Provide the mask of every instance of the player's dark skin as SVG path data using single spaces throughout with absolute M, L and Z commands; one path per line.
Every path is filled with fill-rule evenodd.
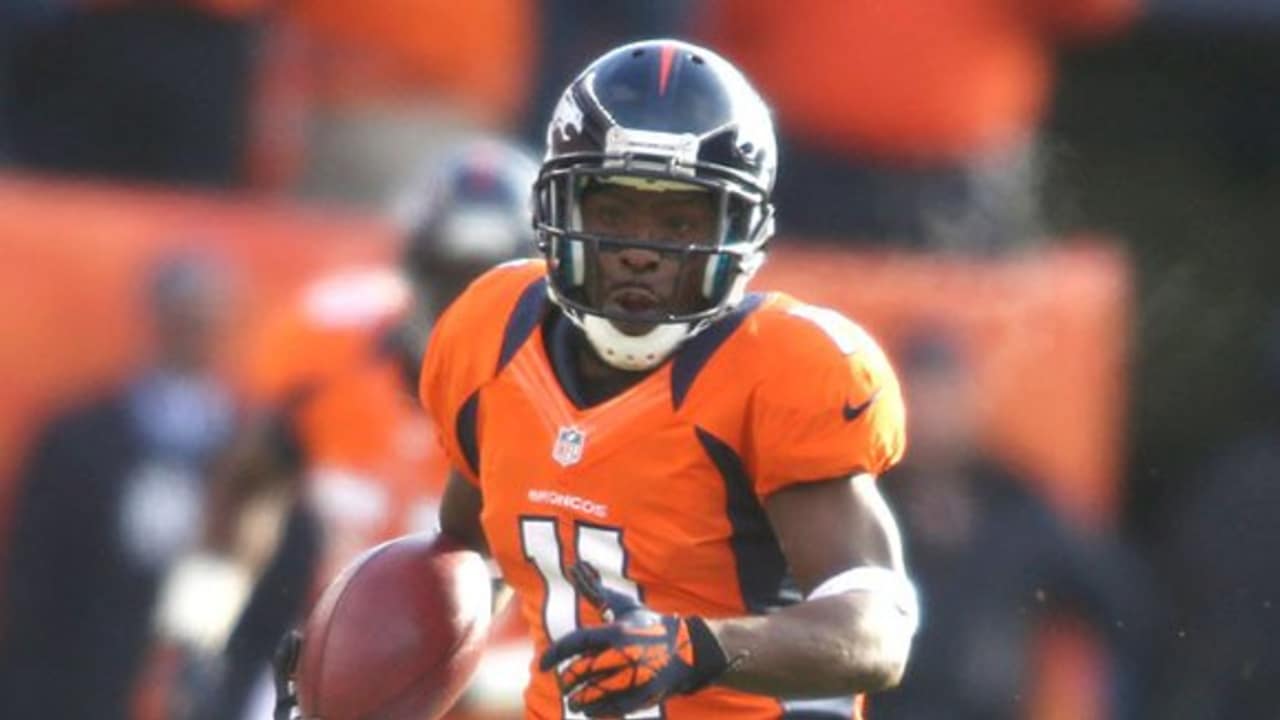
M 825 696 L 877 691 L 895 685 L 901 678 L 909 648 L 909 635 L 885 630 L 896 626 L 899 610 L 883 597 L 862 591 L 803 602 L 766 616 L 747 616 L 707 621 L 732 664 L 716 683 L 745 691 L 784 697 Z M 901 539 L 896 524 L 871 475 L 853 475 L 797 484 L 769 496 L 763 505 L 796 582 L 806 594 L 825 580 L 852 567 L 873 565 L 902 571 Z M 698 192 L 653 192 L 612 185 L 593 192 L 582 203 L 584 230 L 591 233 L 682 244 L 712 237 L 716 222 L 710 195 Z M 596 292 L 603 292 L 605 306 L 632 308 L 641 313 L 682 303 L 679 261 L 651 250 L 632 248 L 601 255 Z M 483 501 L 479 489 L 455 473 L 448 484 L 441 511 L 441 530 L 486 553 L 487 548 L 479 518 Z M 575 351 L 581 381 L 594 389 L 597 397 L 613 397 L 645 376 L 609 367 L 584 340 Z M 646 331 L 645 322 L 614 324 L 628 334 Z

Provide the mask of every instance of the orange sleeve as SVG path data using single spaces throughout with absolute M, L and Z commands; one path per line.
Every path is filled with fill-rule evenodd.
M 432 420 L 440 443 L 454 468 L 471 482 L 479 483 L 475 452 L 481 439 L 478 435 L 480 407 L 479 390 L 495 373 L 506 324 L 522 292 L 544 273 L 541 262 L 526 261 L 501 265 L 478 278 L 438 319 L 429 339 L 419 380 L 420 401 Z
M 786 323 L 770 344 L 778 351 L 775 361 L 752 395 L 750 453 L 757 494 L 763 498 L 791 484 L 824 480 L 865 471 L 879 476 L 901 458 L 905 445 L 905 411 L 898 380 L 882 350 L 861 328 L 833 311 L 800 305 L 787 312 Z
M 462 321 L 458 319 L 455 305 L 439 317 L 429 339 L 419 384 L 420 401 L 432 420 L 439 444 L 443 447 L 452 467 L 473 483 L 478 483 L 478 475 L 465 455 L 457 432 L 458 414 L 469 397 L 455 356 L 462 341 Z

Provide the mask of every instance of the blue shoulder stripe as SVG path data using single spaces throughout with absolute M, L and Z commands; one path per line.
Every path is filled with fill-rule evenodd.
M 761 293 L 752 293 L 735 309 L 679 348 L 673 362 L 671 376 L 672 404 L 674 409 L 679 409 L 698 374 L 714 353 L 733 333 L 749 315 L 761 305 L 766 296 Z
M 479 463 L 480 457 L 477 430 L 479 391 L 477 390 L 470 395 L 460 409 L 455 419 L 455 437 L 467 463 L 474 476 L 479 477 Z
M 527 287 L 521 294 L 506 324 L 495 374 L 503 369 L 543 319 L 548 303 L 545 277 L 541 277 Z
M 725 513 L 730 523 L 732 533 L 729 542 L 733 557 L 739 588 L 745 609 L 752 614 L 760 614 L 797 602 L 801 599 L 789 575 L 785 558 L 763 508 L 754 491 L 742 459 L 729 444 L 702 428 L 694 426 L 696 437 L 707 456 L 720 474 L 725 490 Z

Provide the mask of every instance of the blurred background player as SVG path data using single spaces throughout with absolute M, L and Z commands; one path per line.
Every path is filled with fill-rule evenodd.
M 1268 328 L 1256 337 L 1272 411 L 1224 447 L 1204 465 L 1193 469 L 1194 481 L 1176 498 L 1160 532 L 1157 558 L 1174 605 L 1174 628 L 1162 646 L 1168 659 L 1163 686 L 1169 690 L 1155 699 L 1152 716 L 1177 720 L 1197 718 L 1280 718 L 1280 583 L 1280 575 L 1275 570 L 1280 545 L 1280 418 L 1273 410 L 1280 397 L 1280 307 L 1274 307 Z
M 170 683 L 158 678 L 144 685 L 140 702 L 147 717 L 234 718 L 271 716 L 254 693 L 277 641 L 323 586 L 358 553 L 382 541 L 409 532 L 433 529 L 447 464 L 435 449 L 431 425 L 416 403 L 414 385 L 432 320 L 482 269 L 532 252 L 529 199 L 537 163 L 520 148 L 495 138 L 463 142 L 396 201 L 395 212 L 404 229 L 399 268 L 353 269 L 324 277 L 306 286 L 295 304 L 266 322 L 252 362 L 253 392 L 269 413 L 242 436 L 209 508 L 204 546 L 171 574 L 159 621 L 163 650 L 157 653 L 156 674 L 178 674 Z M 148 692 L 155 687 L 174 688 L 173 694 Z
M 980 426 L 985 415 L 966 349 L 957 337 L 941 328 L 920 328 L 908 334 L 899 357 L 911 421 L 911 448 L 906 460 L 891 473 L 884 492 L 897 510 L 921 594 L 922 612 L 927 618 L 917 638 L 914 658 L 901 687 L 875 697 L 874 715 L 887 718 L 978 720 L 1013 720 L 1026 717 L 1032 694 L 1036 633 L 1056 612 L 1074 615 L 1106 639 L 1109 651 L 1108 696 L 1102 703 L 1109 718 L 1145 717 L 1134 704 L 1151 624 L 1142 577 L 1109 538 L 1086 536 L 1029 489 L 1035 485 L 982 448 Z
M 160 583 L 176 558 L 198 543 L 199 518 L 209 491 L 211 461 L 231 438 L 235 417 L 232 390 L 221 373 L 231 289 L 225 269 L 205 255 L 181 254 L 165 258 L 151 270 L 144 304 L 152 323 L 154 346 L 151 359 L 132 379 L 54 418 L 41 433 L 22 470 L 6 578 L 6 638 L 0 658 L 0 717 L 124 720 L 129 717 L 130 692 L 145 657 L 147 632 Z

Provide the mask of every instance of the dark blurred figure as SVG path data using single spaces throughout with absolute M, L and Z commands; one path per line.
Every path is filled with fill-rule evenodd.
M 686 0 L 647 0 L 640 2 L 585 0 L 545 0 L 541 3 L 542 13 L 539 68 L 534 77 L 536 83 L 531 100 L 531 111 L 526 115 L 524 133 L 531 142 L 541 147 L 555 105 L 567 83 L 578 74 L 584 63 L 625 42 L 661 37 L 682 37 L 688 34 L 690 17 L 697 3 Z
M 538 163 L 526 151 L 492 136 L 460 143 L 403 189 L 393 208 L 403 232 L 399 267 L 351 268 L 318 278 L 302 289 L 297 302 L 281 308 L 251 354 L 249 384 L 257 402 L 256 421 L 242 427 L 208 508 L 204 541 L 174 566 L 157 613 L 159 636 L 140 694 L 138 720 L 232 720 L 270 717 L 256 706 L 269 684 L 269 659 L 278 642 L 324 586 L 357 555 L 380 542 L 408 533 L 433 530 L 448 468 L 416 395 L 425 345 L 436 316 L 477 276 L 496 264 L 533 254 L 530 197 Z
M 0 655 L 0 717 L 72 720 L 126 720 L 130 691 L 146 645 L 158 583 L 173 559 L 196 540 L 209 462 L 231 433 L 235 413 L 231 396 L 215 375 L 215 359 L 222 340 L 229 288 L 221 267 L 194 255 L 182 255 L 163 260 L 152 272 L 147 303 L 154 326 L 155 348 L 152 363 L 128 382 L 52 420 L 40 435 L 21 472 L 6 579 L 6 625 Z
M 9 80 L 10 47 L 14 41 L 15 29 L 18 25 L 13 9 L 0 8 L 0 170 L 10 163 L 11 147 L 10 133 L 8 128 L 11 102 Z
M 148 2 L 141 0 L 7 0 L 0 11 L 0 49 L 0 97 L 0 132 L 7 130 L 11 162 L 24 168 L 137 181 L 224 187 L 237 186 L 242 179 L 258 26 L 265 0 L 185 0 L 181 2 Z
M 1067 41 L 1112 32 L 1132 15 L 1138 0 L 950 0 L 943 2 L 892 2 L 880 0 L 811 0 L 782 3 L 771 0 L 708 0 L 702 26 L 712 45 L 738 63 L 775 107 L 787 166 L 779 178 L 776 199 L 788 232 L 838 240 L 943 249 L 991 251 L 1040 240 L 1039 187 L 1042 161 L 1036 146 L 1037 129 L 1051 93 L 1056 49 Z
M 1158 716 L 1167 720 L 1271 720 L 1280 717 L 1280 513 L 1280 421 L 1273 410 L 1280 397 L 1280 316 L 1278 312 L 1265 339 L 1271 394 L 1271 417 L 1222 452 L 1193 480 L 1168 514 L 1157 549 L 1162 573 L 1177 599 L 1177 617 L 1163 654 L 1166 669 L 1158 696 Z
M 1012 720 L 1026 717 L 1032 686 L 1035 630 L 1049 613 L 1066 610 L 1083 618 L 1110 642 L 1113 717 L 1138 717 L 1130 699 L 1145 640 L 1142 594 L 1145 587 L 1113 548 L 1075 534 L 1030 488 L 1029 482 L 980 450 L 977 433 L 982 409 L 966 358 L 956 341 L 937 331 L 915 335 L 898 358 L 904 379 L 913 442 L 904 463 L 885 478 L 884 489 L 899 517 L 916 582 L 922 593 L 922 623 L 902 686 L 873 698 L 875 716 L 916 720 Z

